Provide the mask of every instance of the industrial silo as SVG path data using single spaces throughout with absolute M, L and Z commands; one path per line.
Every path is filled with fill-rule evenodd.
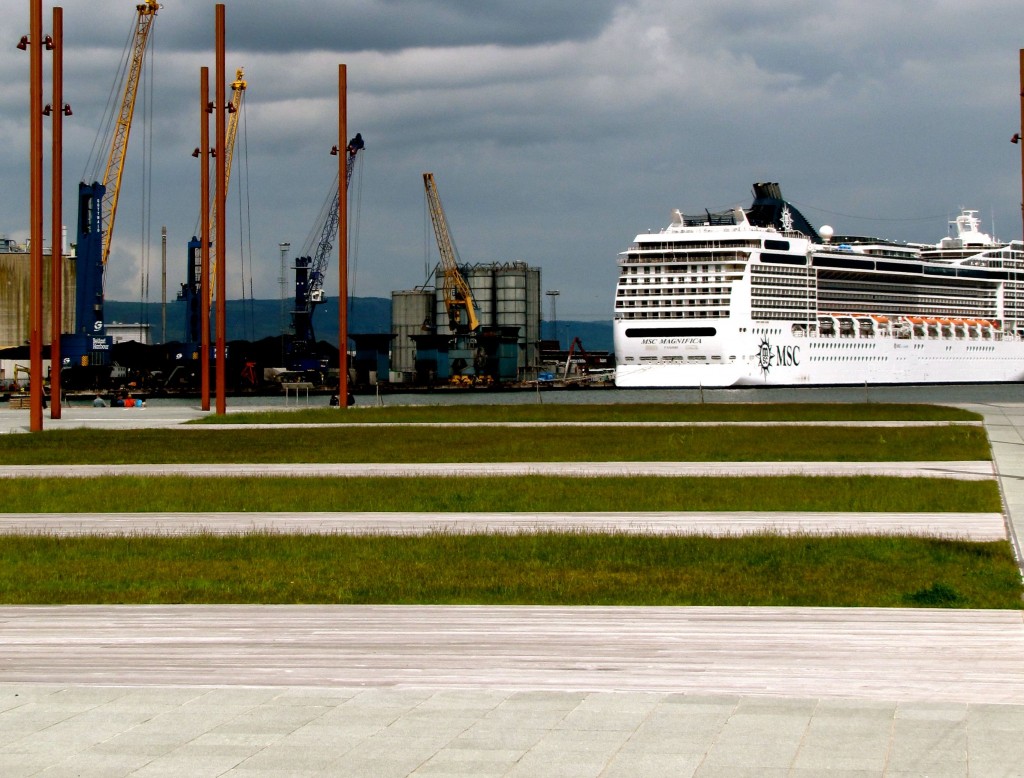
M 423 334 L 433 315 L 434 293 L 432 289 L 393 290 L 391 311 L 392 331 L 396 336 L 392 344 L 391 371 L 391 383 L 406 383 L 411 381 L 415 371 L 415 346 L 412 336 Z
M 524 262 L 514 262 L 495 266 L 495 324 L 500 327 L 518 327 L 520 350 L 519 368 L 523 369 L 536 363 L 536 349 L 540 331 L 540 272 L 538 268 L 531 268 Z
M 465 276 L 473 297 L 474 307 L 480 326 L 485 327 L 495 326 L 494 289 L 494 265 L 475 265 L 466 269 Z

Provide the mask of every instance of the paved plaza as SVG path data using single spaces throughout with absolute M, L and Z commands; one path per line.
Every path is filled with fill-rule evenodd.
M 774 608 L 580 608 L 396 606 L 77 606 L 69 607 L 0 607 L 0 776 L 702 776 L 1024 776 L 1024 611 Z M 1024 404 L 971 405 L 984 415 L 1010 520 L 989 514 L 919 517 L 878 514 L 844 518 L 864 524 L 923 520 L 924 532 L 944 530 L 1024 536 Z M 119 427 L 179 424 L 199 411 L 152 409 L 66 409 L 58 425 Z M 104 517 L 43 517 L 46 531 L 87 531 Z M 0 411 L 0 431 L 25 426 L 26 415 Z M 640 517 L 651 524 L 701 521 L 696 515 Z M 246 517 L 218 515 L 194 518 L 236 528 Z M 0 520 L 0 532 L 33 519 L 7 516 Z M 301 525 L 330 518 L 295 514 L 286 520 Z M 119 516 L 122 532 L 148 517 Z M 406 517 L 406 532 L 422 528 L 425 517 Z M 799 516 L 767 516 L 783 530 Z M 597 516 L 594 521 L 636 522 L 638 518 Z M 828 531 L 828 515 L 816 517 L 819 531 Z M 751 516 L 730 516 L 721 522 L 751 522 Z M 165 529 L 182 517 L 161 517 Z

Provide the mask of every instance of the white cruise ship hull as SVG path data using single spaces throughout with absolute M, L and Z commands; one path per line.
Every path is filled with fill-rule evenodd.
M 616 323 L 616 385 L 625 388 L 686 388 L 709 387 L 956 383 L 1024 382 L 1024 340 L 902 340 L 894 338 L 830 338 L 796 337 L 772 330 L 789 329 L 776 326 L 748 327 L 745 333 L 731 332 L 689 343 L 671 342 L 672 338 L 625 338 L 626 325 Z M 750 330 L 766 330 L 762 336 Z

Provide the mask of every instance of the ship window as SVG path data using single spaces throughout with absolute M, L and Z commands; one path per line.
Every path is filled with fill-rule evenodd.
M 764 242 L 764 247 L 771 250 L 788 251 L 790 248 L 790 241 L 767 239 Z

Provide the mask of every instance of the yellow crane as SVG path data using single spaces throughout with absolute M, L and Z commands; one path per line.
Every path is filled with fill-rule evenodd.
M 445 216 L 435 183 L 433 173 L 423 173 L 425 189 L 431 218 L 441 259 L 440 270 L 444 299 L 452 333 L 463 334 L 476 331 L 479 325 L 470 288 L 459 269 L 454 245 L 449 233 Z
M 232 164 L 241 106 L 247 83 L 244 78 L 244 69 L 239 67 L 236 71 L 235 81 L 231 83 L 232 99 L 228 106 L 228 116 L 225 134 L 225 192 L 227 190 L 231 175 Z M 214 243 L 210 240 L 209 283 L 212 301 L 216 299 L 216 285 L 213 281 L 216 277 L 216 266 L 217 260 Z M 212 229 L 216 222 L 217 206 L 215 197 L 211 204 L 210 224 Z

